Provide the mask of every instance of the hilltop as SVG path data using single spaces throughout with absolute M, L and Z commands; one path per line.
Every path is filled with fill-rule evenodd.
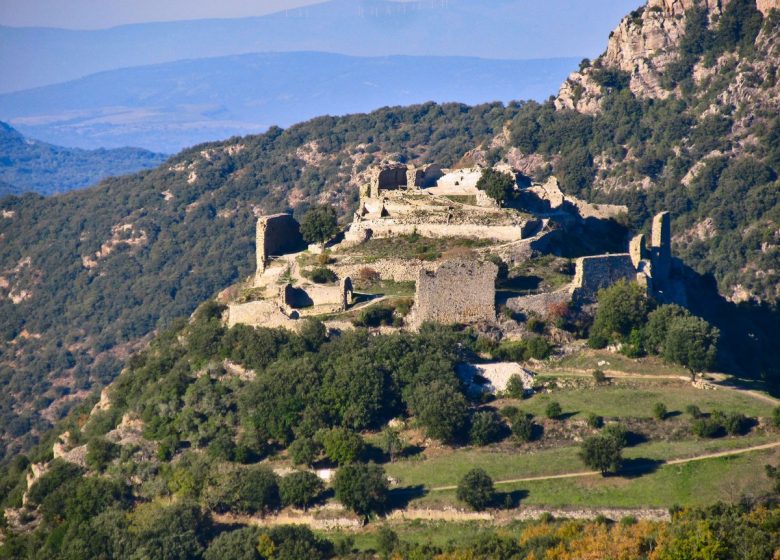
M 127 174 L 154 167 L 162 163 L 168 156 L 136 148 L 128 148 L 85 150 L 58 146 L 27 138 L 12 127 L 0 121 L 0 198 L 10 194 L 19 195 L 29 192 L 44 195 L 58 194 L 91 185 L 107 177 Z

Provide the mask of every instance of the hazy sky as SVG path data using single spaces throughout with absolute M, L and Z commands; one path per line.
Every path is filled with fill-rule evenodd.
M 86 29 L 104 28 L 123 24 L 156 21 L 211 18 L 227 18 L 264 15 L 276 11 L 318 3 L 323 0 L 0 0 L 0 25 L 19 26 L 38 26 Z

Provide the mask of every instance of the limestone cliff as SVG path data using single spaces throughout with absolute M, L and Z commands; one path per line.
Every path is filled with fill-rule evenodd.
M 597 73 L 604 68 L 620 70 L 630 75 L 629 89 L 639 97 L 666 98 L 674 92 L 662 86 L 662 76 L 668 65 L 678 57 L 680 42 L 685 32 L 687 13 L 697 7 L 704 8 L 711 23 L 718 20 L 729 0 L 648 0 L 647 5 L 627 15 L 610 35 L 606 51 L 592 65 L 572 73 L 561 87 L 555 103 L 557 108 L 575 109 L 583 113 L 592 114 L 598 111 L 603 97 L 603 86 L 597 81 Z M 766 17 L 772 9 L 780 9 L 780 0 L 757 0 L 756 7 Z

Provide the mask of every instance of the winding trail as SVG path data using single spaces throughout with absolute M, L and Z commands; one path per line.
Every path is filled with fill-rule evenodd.
M 696 456 L 687 458 L 675 459 L 661 462 L 658 467 L 683 464 L 698 461 L 737 455 L 780 447 L 780 441 L 770 443 L 758 445 L 750 447 L 724 451 Z M 578 478 L 601 475 L 600 471 L 583 471 L 579 472 L 510 479 L 494 481 L 494 485 L 510 484 L 528 482 L 562 479 Z M 449 491 L 457 489 L 457 485 L 450 485 L 428 488 L 430 492 L 445 491 Z

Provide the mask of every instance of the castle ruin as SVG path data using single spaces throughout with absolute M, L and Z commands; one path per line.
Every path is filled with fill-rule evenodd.
M 444 262 L 435 270 L 421 270 L 416 284 L 415 303 L 411 313 L 410 323 L 417 326 L 425 322 L 433 322 L 449 324 L 466 324 L 484 321 L 494 321 L 496 317 L 495 300 L 496 293 L 495 284 L 499 269 L 493 262 L 482 262 L 475 260 L 453 260 Z
M 298 223 L 291 214 L 281 213 L 258 218 L 256 226 L 256 284 L 265 271 L 271 258 L 298 250 L 304 244 Z

